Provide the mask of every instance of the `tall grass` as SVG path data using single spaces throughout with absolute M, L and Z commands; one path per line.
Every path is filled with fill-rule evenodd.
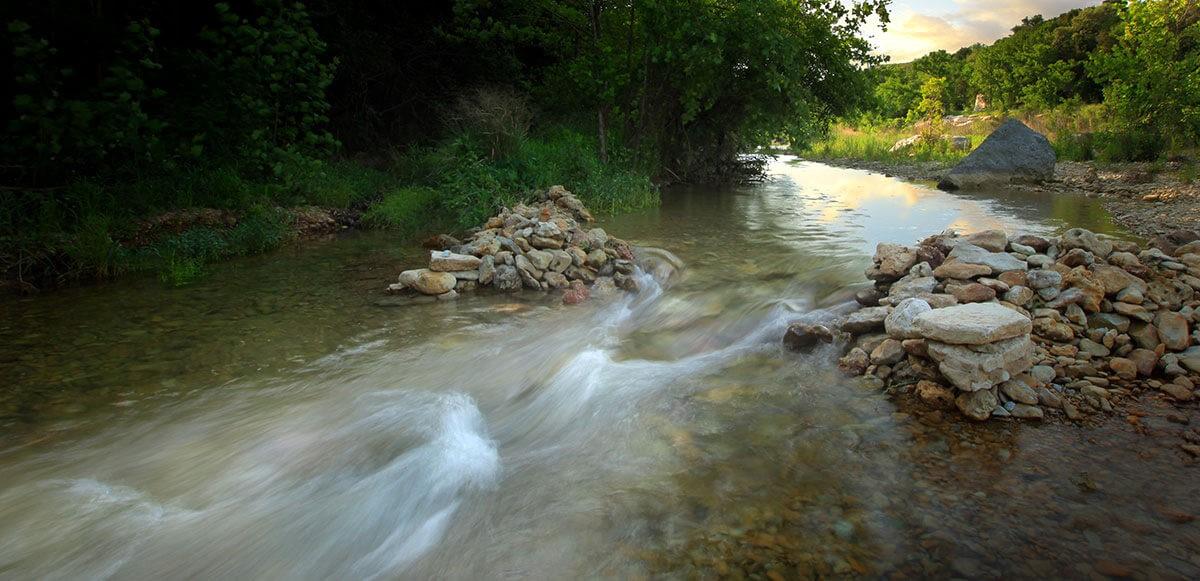
M 970 151 L 956 150 L 947 140 L 923 140 L 914 146 L 893 152 L 892 147 L 899 141 L 916 134 L 916 130 L 911 128 L 907 130 L 878 128 L 863 130 L 838 125 L 825 139 L 816 142 L 806 149 L 801 151 L 802 155 L 820 159 L 850 159 L 881 162 L 955 162 L 964 157 Z M 972 149 L 982 142 L 986 134 L 955 134 L 970 138 Z

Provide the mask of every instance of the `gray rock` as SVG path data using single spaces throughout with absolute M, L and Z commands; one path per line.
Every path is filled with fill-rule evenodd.
M 996 303 L 973 303 L 932 310 L 919 314 L 915 319 L 915 325 L 924 338 L 945 343 L 964 345 L 980 345 L 1029 334 L 1032 328 L 1032 321 L 1020 313 Z
M 503 264 L 497 266 L 494 278 L 494 285 L 497 290 L 505 292 L 512 292 L 518 290 L 522 287 L 522 280 L 518 272 L 517 268 L 511 265 Z
M 983 143 L 957 165 L 939 182 L 938 187 L 947 190 L 965 189 L 1013 183 L 1038 183 L 1053 178 L 1056 158 L 1053 148 L 1045 136 L 1032 130 L 1016 119 L 1009 119 L 985 139 Z
M 973 392 L 963 393 L 959 394 L 955 401 L 955 403 L 961 413 L 969 418 L 979 421 L 983 421 L 990 418 L 993 410 L 997 407 L 998 401 L 995 395 L 989 390 L 982 390 Z
M 892 304 L 897 304 L 903 300 L 932 292 L 937 283 L 936 279 L 932 276 L 924 277 L 915 277 L 910 275 L 900 279 L 893 284 L 889 291 L 888 297 Z
M 1008 244 L 1007 234 L 1002 230 L 995 229 L 993 230 L 986 230 L 970 234 L 964 237 L 965 242 L 978 246 L 992 252 L 1004 252 Z
M 1013 417 L 1021 419 L 1034 419 L 1041 420 L 1044 416 L 1043 410 L 1035 405 L 1028 405 L 1023 403 L 1021 404 L 1017 404 L 1010 412 Z
M 488 285 L 493 282 L 495 275 L 496 269 L 494 256 L 489 255 L 482 257 L 480 266 L 478 270 L 478 281 L 480 285 Z
M 854 334 L 862 334 L 884 328 L 884 322 L 889 312 L 888 307 L 867 307 L 853 313 L 848 316 L 841 326 L 841 330 Z
M 524 255 L 534 269 L 541 271 L 547 270 L 549 268 L 550 264 L 553 259 L 553 255 L 549 251 L 539 250 L 531 250 Z
M 1062 234 L 1062 247 L 1068 250 L 1071 248 L 1081 248 L 1101 258 L 1108 257 L 1112 252 L 1112 242 L 1102 239 L 1091 231 L 1083 228 L 1072 228 Z
M 1047 384 L 1051 382 L 1055 379 L 1056 375 L 1054 368 L 1046 365 L 1035 365 L 1030 369 L 1030 373 L 1039 383 Z
M 939 370 L 948 381 L 963 391 L 975 391 L 988 389 L 1028 370 L 1034 362 L 1033 345 L 1028 336 L 1021 336 L 984 345 L 953 345 L 927 340 L 927 347 L 931 358 L 939 364 Z
M 1007 253 L 1001 252 L 991 252 L 978 246 L 967 243 L 960 243 L 950 251 L 948 259 L 956 259 L 961 262 L 984 265 L 990 267 L 993 275 L 1010 270 L 1027 270 L 1027 263 Z
M 1062 285 L 1062 274 L 1054 270 L 1039 269 L 1028 272 L 1027 277 L 1027 283 L 1030 288 L 1036 290 L 1040 290 L 1044 288 L 1057 288 Z
M 1024 404 L 1036 405 L 1038 402 L 1038 396 L 1035 390 L 1019 379 L 1013 379 L 1000 384 L 1001 391 L 1008 397 L 1014 401 Z
M 915 326 L 915 318 L 921 314 L 933 309 L 925 300 L 917 298 L 907 298 L 899 303 L 891 313 L 885 318 L 885 329 L 889 336 L 901 339 L 919 338 L 922 334 Z
M 1157 328 L 1160 342 L 1165 345 L 1168 350 L 1179 351 L 1187 348 L 1190 342 L 1188 322 L 1184 316 L 1176 312 L 1168 311 L 1161 311 L 1154 317 L 1154 324 Z

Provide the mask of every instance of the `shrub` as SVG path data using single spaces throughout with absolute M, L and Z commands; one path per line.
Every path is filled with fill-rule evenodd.
M 421 230 L 424 225 L 428 224 L 433 214 L 437 199 L 437 194 L 433 189 L 421 186 L 396 188 L 384 194 L 383 198 L 365 213 L 364 220 L 373 227 L 391 229 L 410 234 Z
M 1097 133 L 1095 137 L 1096 156 L 1099 161 L 1106 162 L 1153 161 L 1159 159 L 1165 151 L 1166 143 L 1155 131 L 1148 129 L 1128 129 L 1126 130 L 1106 131 Z

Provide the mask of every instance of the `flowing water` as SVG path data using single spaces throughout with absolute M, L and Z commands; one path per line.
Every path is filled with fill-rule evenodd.
M 779 348 L 786 322 L 842 305 L 878 241 L 908 243 L 951 226 L 966 231 L 996 227 L 1048 235 L 1072 225 L 1113 232 L 1104 212 L 1090 199 L 1023 193 L 954 195 L 870 173 L 784 159 L 771 165 L 775 178 L 763 185 L 734 189 L 669 191 L 657 210 L 610 219 L 604 227 L 638 244 L 668 249 L 687 265 L 672 281 L 641 275 L 643 291 L 564 308 L 554 296 L 475 294 L 450 303 L 410 304 L 379 292 L 401 269 L 421 262 L 420 252 L 382 234 L 359 234 L 223 264 L 196 286 L 170 290 L 145 279 L 8 301 L 0 309 L 0 578 L 530 578 L 660 576 L 1083 577 L 1131 571 L 1148 578 L 1196 578 L 1200 568 L 1196 472 L 1172 449 L 1113 420 L 1097 428 L 1025 424 L 966 425 L 904 406 L 835 373 L 833 349 L 798 357 Z

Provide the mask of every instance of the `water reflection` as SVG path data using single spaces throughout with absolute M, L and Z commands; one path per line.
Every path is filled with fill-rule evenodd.
M 385 235 L 368 235 L 222 266 L 200 286 L 165 292 L 151 281 L 132 281 L 4 304 L 0 368 L 16 385 L 2 396 L 5 445 L 0 451 L 0 573 L 15 577 L 445 578 L 741 575 L 962 577 L 1087 575 L 1116 550 L 1141 569 L 1167 576 L 1194 574 L 1195 529 L 1162 524 L 1139 491 L 1155 478 L 1165 481 L 1156 514 L 1200 513 L 1186 469 L 1166 455 L 1134 461 L 1130 452 L 1109 450 L 1099 498 L 1071 483 L 1096 462 L 1079 454 L 1084 436 L 1068 428 L 969 426 L 912 416 L 886 396 L 840 378 L 830 365 L 833 349 L 802 357 L 781 353 L 778 340 L 787 321 L 839 302 L 879 241 L 908 241 L 953 225 L 1047 233 L 1067 227 L 1055 212 L 1083 212 L 1102 231 L 1106 221 L 1085 198 L 1071 201 L 1021 194 L 953 195 L 863 172 L 787 160 L 772 165 L 777 179 L 752 189 L 669 191 L 661 208 L 605 224 L 614 234 L 676 252 L 688 266 L 669 289 L 646 277 L 640 297 L 604 296 L 578 307 L 562 307 L 553 295 L 472 295 L 456 302 L 398 306 L 377 291 L 408 260 Z M 1070 516 L 1090 509 L 1096 522 L 1124 516 L 1133 528 L 1106 530 Z

